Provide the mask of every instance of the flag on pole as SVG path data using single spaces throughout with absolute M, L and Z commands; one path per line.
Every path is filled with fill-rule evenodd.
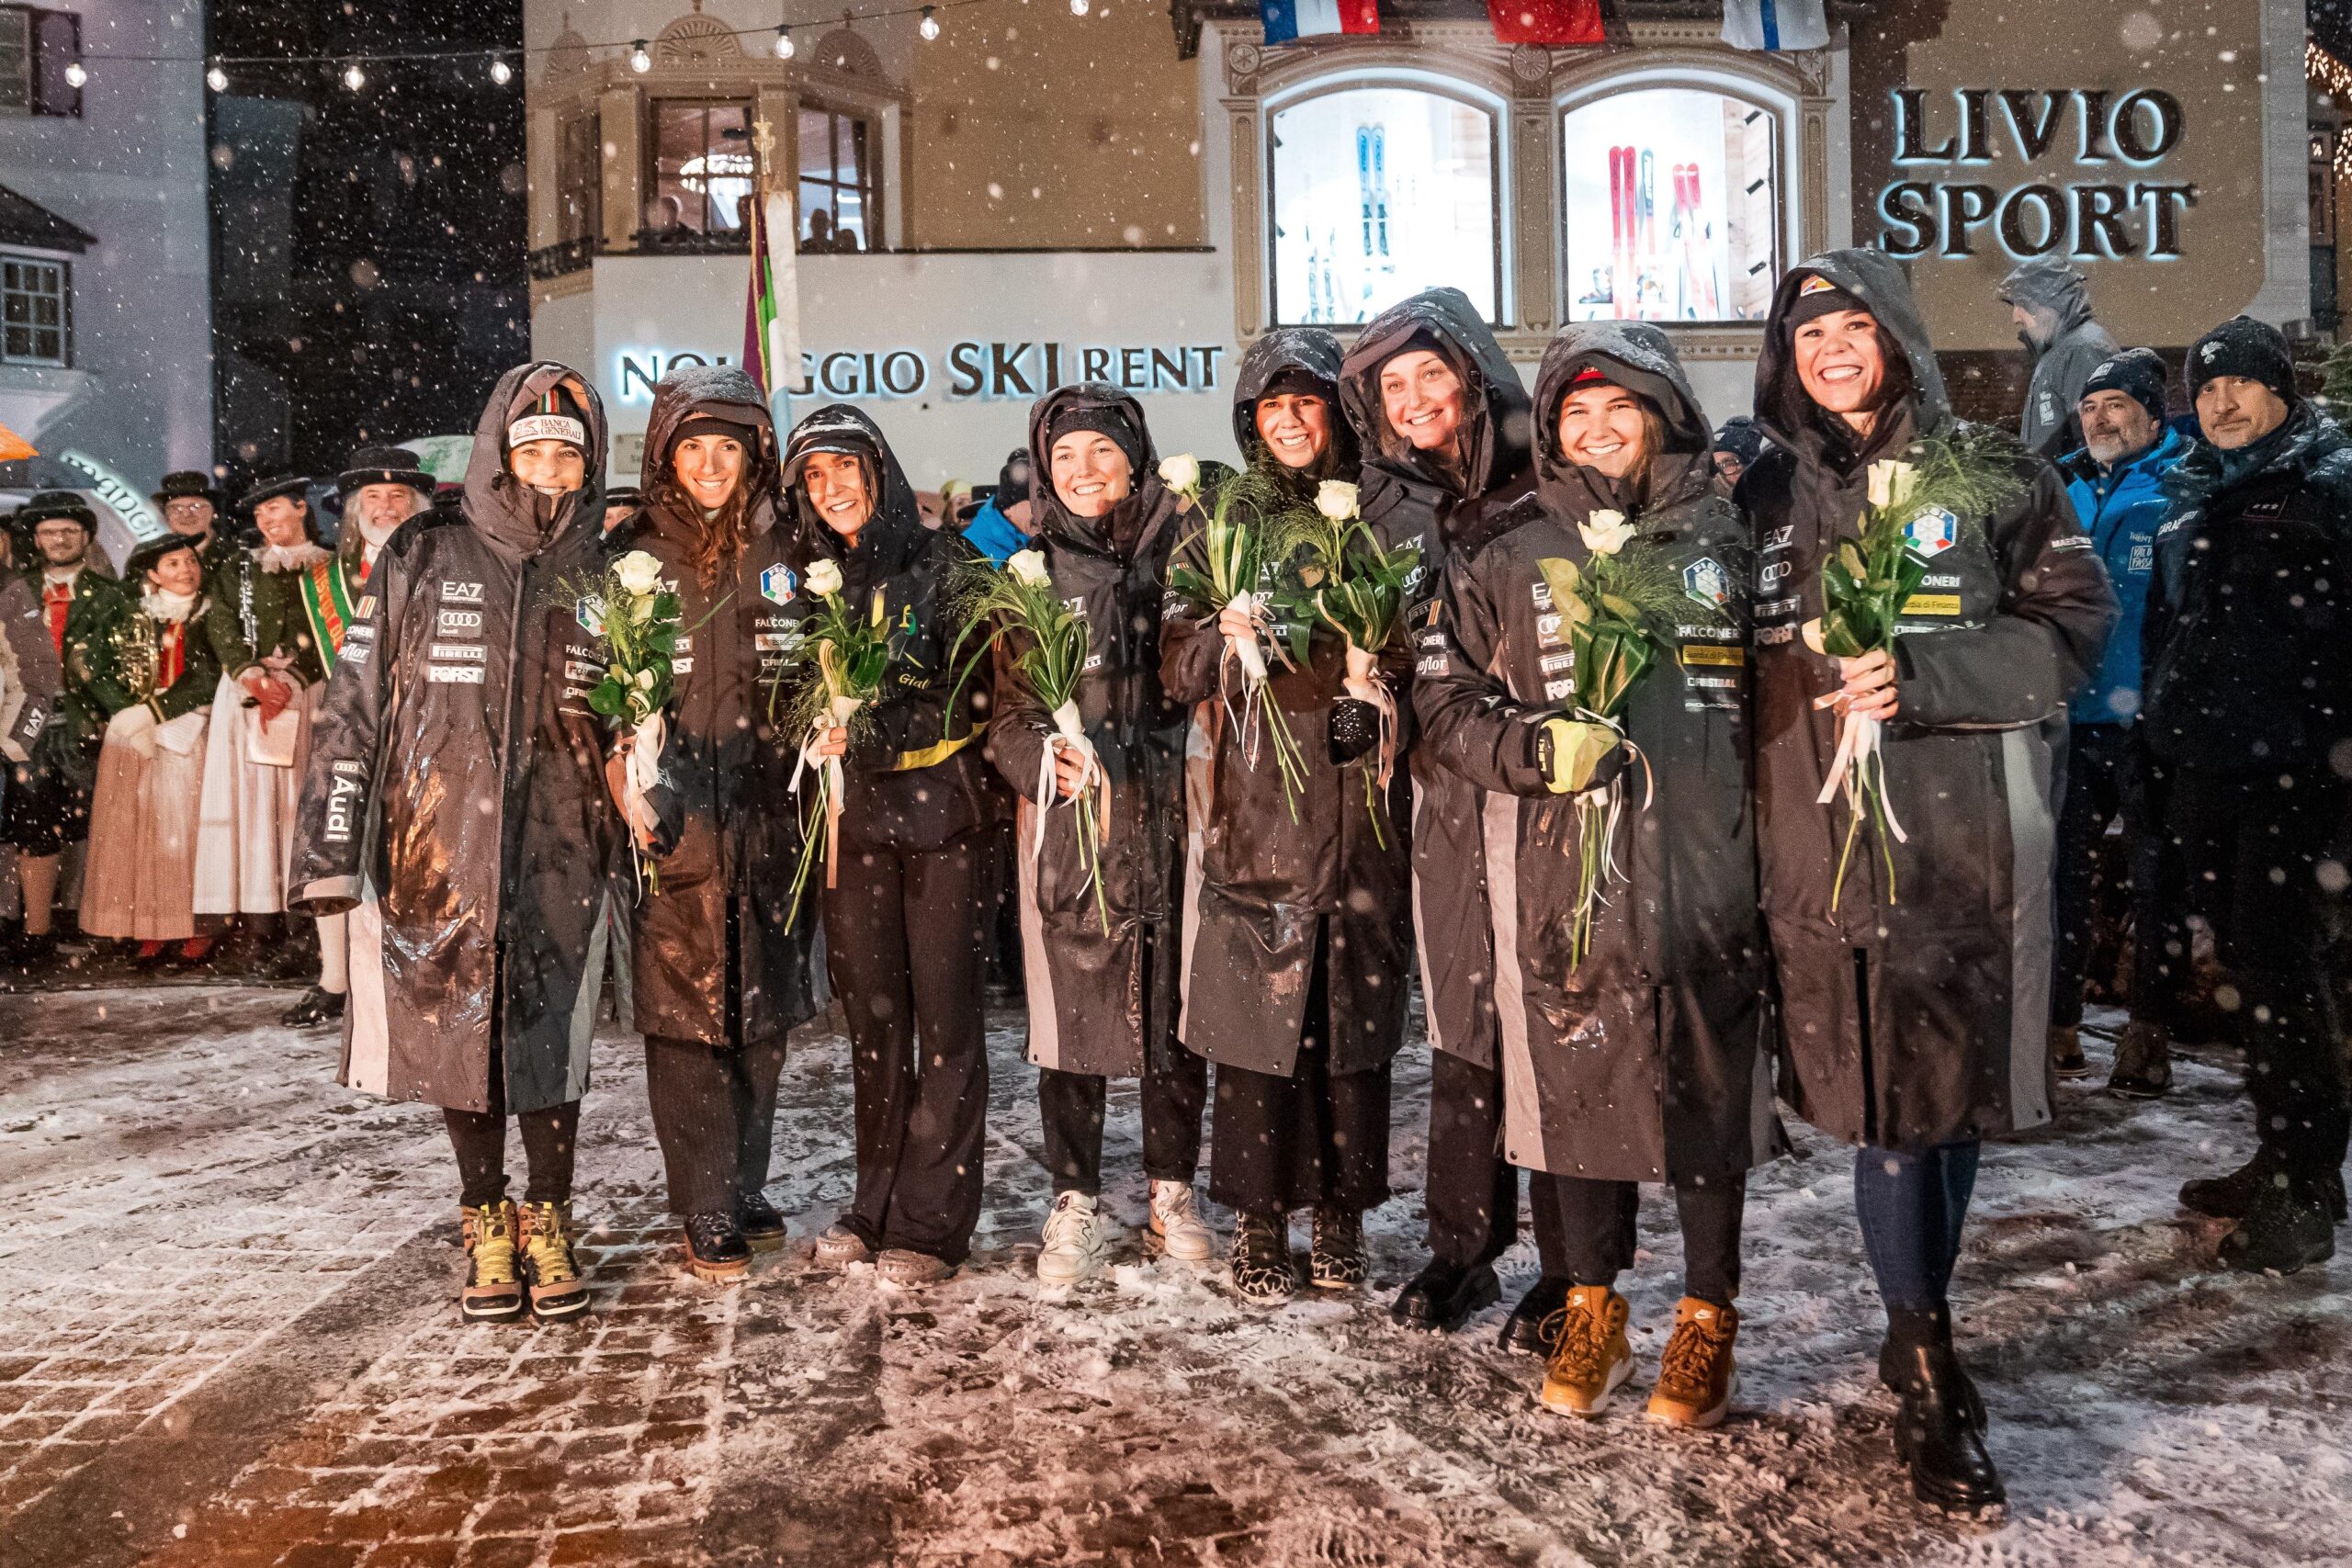
M 746 297 L 741 364 L 764 394 L 776 387 L 779 366 L 786 371 L 786 380 L 797 379 L 788 372 L 797 369 L 797 344 L 794 360 L 785 360 L 775 351 L 775 328 L 784 310 L 770 239 L 775 197 L 766 202 L 753 201 L 748 210 L 751 270 Z
M 0 424 L 0 461 L 18 461 L 39 456 L 34 447 L 12 430 Z
M 1264 41 L 1269 45 L 1294 41 L 1301 38 L 1345 34 L 1375 34 L 1380 30 L 1376 0 L 1261 0 Z
M 1505 43 L 1562 46 L 1602 44 L 1607 41 L 1598 0 L 1487 0 L 1490 21 L 1498 40 Z
M 1758 51 L 1779 51 L 1824 48 L 1829 41 L 1824 0 L 1725 0 L 1725 16 L 1721 36 L 1724 42 L 1736 49 Z

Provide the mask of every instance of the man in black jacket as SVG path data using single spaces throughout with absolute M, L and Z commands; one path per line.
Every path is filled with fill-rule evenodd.
M 2346 1208 L 2341 1172 L 2347 1144 L 2346 1086 L 2328 970 L 2324 916 L 2344 874 L 2333 854 L 2352 795 L 2352 666 L 2343 652 L 2352 624 L 2352 437 L 2297 394 L 2289 346 L 2275 327 L 2241 316 L 2221 324 L 2190 349 L 2188 381 L 2206 442 L 2166 477 L 2172 504 L 2156 535 L 2156 568 L 2143 632 L 2145 738 L 2155 763 L 2166 851 L 2213 930 L 2228 984 L 2222 995 L 2245 1057 L 2261 1143 L 2252 1161 L 2233 1173 L 2185 1185 L 2184 1206 L 2239 1223 L 2221 1245 L 2222 1260 L 2241 1270 L 2290 1272 L 2329 1257 Z

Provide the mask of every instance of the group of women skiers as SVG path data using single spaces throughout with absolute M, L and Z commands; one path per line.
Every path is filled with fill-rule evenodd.
M 820 409 L 779 442 L 757 387 L 733 368 L 675 370 L 656 391 L 636 518 L 605 536 L 600 400 L 578 372 L 540 362 L 507 375 L 484 412 L 461 508 L 416 520 L 388 548 L 332 680 L 309 765 L 293 882 L 309 911 L 351 909 L 381 954 L 381 998 L 346 1028 L 345 1082 L 444 1108 L 461 1173 L 469 1316 L 560 1318 L 588 1306 L 569 1218 L 574 1137 L 609 932 L 626 932 L 654 1122 L 693 1270 L 729 1279 L 786 1230 L 763 1194 L 786 1033 L 838 995 L 853 1048 L 856 1191 L 815 1253 L 911 1285 L 964 1262 L 979 1213 L 987 1105 L 982 930 L 992 830 L 1011 800 L 1029 1031 L 1053 1200 L 1035 1267 L 1041 1283 L 1083 1280 L 1112 1250 L 1101 1201 L 1106 1080 L 1138 1077 L 1152 1245 L 1181 1260 L 1215 1250 L 1193 1190 L 1215 1068 L 1209 1196 L 1232 1210 L 1231 1284 L 1259 1301 L 1301 1289 L 1291 1218 L 1308 1211 L 1307 1287 L 1344 1291 L 1367 1279 L 1362 1216 L 1389 1196 L 1390 1070 L 1406 1033 L 1415 955 L 1432 1056 L 1426 1265 L 1393 1303 L 1402 1323 L 1448 1332 L 1496 1299 L 1526 1169 L 1542 1277 L 1506 1321 L 1505 1341 L 1545 1356 L 1544 1404 L 1598 1416 L 1635 1369 L 1618 1278 L 1633 1262 L 1638 1184 L 1671 1187 L 1684 1240 L 1684 1292 L 1653 1381 L 1653 1419 L 1712 1427 L 1732 1401 L 1746 1173 L 1786 1149 L 1773 1099 L 1856 1148 L 1856 1209 L 1890 1323 L 1879 1371 L 1901 1404 L 1895 1443 L 1923 1498 L 1967 1507 L 2001 1500 L 1981 1401 L 1954 1354 L 1949 1291 L 1982 1138 L 2046 1122 L 2053 737 L 2114 616 L 2113 598 L 2052 472 L 2018 450 L 2000 505 L 1924 541 L 1940 585 L 1888 652 L 1841 660 L 1815 651 L 1822 562 L 1863 515 L 1870 467 L 1955 428 L 1928 340 L 1897 267 L 1874 252 L 1822 254 L 1783 278 L 1758 361 L 1757 414 L 1775 445 L 1733 492 L 1716 472 L 1708 423 L 1663 333 L 1614 321 L 1563 328 L 1529 396 L 1467 298 L 1434 288 L 1385 310 L 1347 345 L 1317 328 L 1271 333 L 1239 364 L 1233 426 L 1259 520 L 1351 483 L 1366 545 L 1409 560 L 1403 633 L 1367 661 L 1320 629 L 1300 645 L 1246 598 L 1204 615 L 1170 580 L 1204 560 L 1209 499 L 1170 486 L 1138 402 L 1102 385 L 1052 389 L 1029 416 L 1028 557 L 1084 626 L 1084 671 L 1057 712 L 1023 678 L 1018 626 L 974 676 L 958 588 L 986 566 L 954 531 L 927 528 L 884 434 L 852 408 Z M 1603 755 L 1577 743 L 1558 563 L 1589 567 L 1610 531 L 1638 541 L 1680 591 Z M 579 586 L 624 548 L 655 556 L 684 626 L 654 784 L 586 700 L 606 660 Z M 866 714 L 794 733 L 775 716 L 805 619 L 837 596 L 894 627 L 892 674 Z M 1858 853 L 1832 903 L 1846 806 L 1821 804 L 1849 714 L 1879 720 L 1902 879 Z M 1612 780 L 1623 809 L 1604 900 L 1578 897 L 1581 807 Z M 839 822 L 809 821 L 794 785 L 840 764 Z M 1245 671 L 1258 661 L 1295 763 L 1279 765 Z M 838 835 L 804 902 L 794 874 L 806 831 Z M 526 1202 L 505 1200 L 506 1117 L 530 1158 Z

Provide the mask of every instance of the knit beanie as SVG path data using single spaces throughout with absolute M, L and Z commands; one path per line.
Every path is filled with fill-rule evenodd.
M 514 413 L 506 428 L 507 450 L 531 442 L 552 439 L 569 444 L 585 453 L 588 447 L 588 425 L 585 412 L 569 388 L 560 385 L 550 387 Z
M 1073 404 L 1057 411 L 1048 426 L 1045 446 L 1048 455 L 1062 437 L 1075 431 L 1089 431 L 1100 434 L 1113 441 L 1128 459 L 1136 482 L 1140 483 L 1145 467 L 1145 446 L 1141 436 L 1121 410 L 1112 406 Z
M 2098 365 L 2086 381 L 2080 396 L 2083 400 L 2096 392 L 2112 390 L 2124 392 L 2138 400 L 2159 423 L 2166 414 L 2166 370 L 2161 356 L 2147 347 L 2125 348 Z
M 2252 379 L 2268 388 L 2290 408 L 2298 404 L 2292 354 L 2283 334 L 2274 325 L 2240 314 L 2214 327 L 2192 345 L 2186 361 L 2188 387 L 2192 404 L 2205 382 L 2224 376 Z
M 1862 299 L 1841 288 L 1829 278 L 1820 274 L 1809 274 L 1804 279 L 1795 297 L 1781 318 L 1781 329 L 1785 338 L 1792 341 L 1795 331 L 1808 321 L 1828 314 L 1851 310 L 1869 311 L 1869 307 Z

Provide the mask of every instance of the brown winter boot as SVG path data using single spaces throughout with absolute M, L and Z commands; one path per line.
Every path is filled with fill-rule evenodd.
M 462 1240 L 469 1263 L 460 1299 L 462 1315 L 470 1322 L 511 1322 L 521 1318 L 525 1310 L 524 1290 L 517 1270 L 515 1204 L 503 1200 L 497 1204 L 461 1208 Z
M 1582 1416 L 1596 1416 L 1606 1412 L 1612 1393 L 1632 1372 L 1632 1355 L 1625 1330 L 1630 1309 L 1626 1300 L 1606 1286 L 1581 1286 L 1570 1290 L 1555 1347 L 1548 1359 L 1540 1400 L 1548 1408 Z
M 526 1203 L 519 1208 L 523 1271 L 528 1284 L 530 1307 L 535 1316 L 545 1322 L 582 1315 L 590 1305 L 590 1294 L 572 1251 L 570 1207 L 550 1202 Z
M 2075 1026 L 2051 1026 L 2048 1031 L 2048 1049 L 2052 1071 L 2056 1077 L 2065 1080 L 2079 1079 L 2087 1076 L 2090 1069 L 2080 1043 L 2079 1029 Z
M 1739 1323 L 1737 1310 L 1686 1295 L 1678 1305 L 1675 1326 L 1662 1355 L 1660 1372 L 1645 1412 L 1650 1421 L 1698 1428 L 1710 1428 L 1721 1423 L 1738 1387 L 1734 1347 Z
M 2152 1100 L 2168 1093 L 2172 1081 L 2169 1032 L 2162 1023 L 2136 1021 L 2128 1022 L 2121 1035 L 2107 1088 L 2109 1093 L 2127 1100 Z

